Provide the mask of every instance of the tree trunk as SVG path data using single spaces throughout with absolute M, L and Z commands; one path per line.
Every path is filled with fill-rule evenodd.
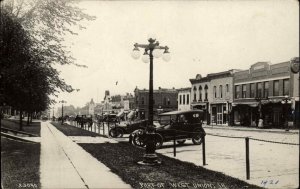
M 33 116 L 33 112 L 31 112 L 30 115 L 30 123 L 32 123 Z
M 23 131 L 23 121 L 22 123 L 23 117 L 22 119 L 23 110 L 20 110 L 20 121 L 19 126 L 20 126 L 19 130 L 22 131 Z
M 29 126 L 30 120 L 30 113 L 27 113 L 27 126 Z

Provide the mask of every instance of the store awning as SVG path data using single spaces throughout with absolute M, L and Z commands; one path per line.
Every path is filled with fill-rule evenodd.
M 258 106 L 258 102 L 233 102 L 232 105 L 233 107 L 239 105 L 247 105 L 251 107 L 257 107 Z

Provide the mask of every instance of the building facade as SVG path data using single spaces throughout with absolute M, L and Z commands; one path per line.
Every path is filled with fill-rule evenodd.
M 182 88 L 177 90 L 178 92 L 178 100 L 177 98 L 178 106 L 178 110 L 182 111 L 183 110 L 190 110 L 191 108 L 191 88 L 189 87 L 187 88 Z
M 190 79 L 191 85 L 191 109 L 199 109 L 204 111 L 206 116 L 205 116 L 203 121 L 207 124 L 210 124 L 210 113 L 209 102 L 213 101 L 212 100 L 212 96 L 208 94 L 211 94 L 211 90 L 210 79 L 207 77 L 203 77 L 199 74 L 197 74 L 195 79 Z
M 173 111 L 178 109 L 177 97 L 178 93 L 176 89 L 175 88 L 171 89 L 164 89 L 159 87 L 159 89 L 157 90 L 153 90 L 153 96 L 154 102 L 153 107 L 154 119 L 157 119 L 157 115 L 163 112 Z M 135 106 L 137 110 L 139 119 L 147 119 L 149 114 L 148 110 L 149 98 L 149 90 L 144 89 L 142 90 L 137 88 L 134 90 L 135 102 Z
M 266 127 L 282 127 L 293 119 L 291 101 L 292 97 L 291 90 L 293 92 L 290 68 L 290 61 L 275 64 L 271 64 L 268 62 L 258 62 L 254 64 L 247 70 L 236 72 L 234 75 L 234 92 L 233 90 L 234 99 L 232 113 L 233 124 L 236 125 L 252 126 L 257 127 L 257 126 Z
M 208 95 L 211 96 L 211 101 L 209 101 L 210 107 L 210 111 L 209 109 L 210 115 L 211 125 L 221 125 L 225 124 L 229 125 L 230 120 L 229 113 L 230 113 L 232 109 L 233 95 L 233 75 L 237 70 L 229 70 L 223 72 L 208 74 L 207 76 L 209 79 L 212 90 L 210 90 Z

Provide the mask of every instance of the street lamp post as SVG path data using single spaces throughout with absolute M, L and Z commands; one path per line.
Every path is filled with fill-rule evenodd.
M 288 124 L 288 104 L 292 103 L 291 102 L 288 96 L 286 95 L 282 100 L 281 102 L 284 106 L 284 127 L 286 131 L 289 131 Z
M 63 126 L 64 121 L 63 114 L 63 103 L 68 103 L 66 101 L 62 100 L 63 101 L 59 101 L 59 103 L 62 103 L 62 119 L 61 123 Z
M 147 63 L 150 61 L 149 87 L 149 94 L 148 115 L 148 124 L 146 132 L 146 150 L 143 161 L 138 163 L 149 165 L 154 165 L 162 163 L 158 160 L 156 153 L 155 155 L 155 151 L 156 146 L 155 137 L 155 130 L 153 124 L 153 57 L 158 58 L 162 56 L 163 60 L 168 61 L 170 60 L 170 54 L 168 50 L 169 48 L 166 46 L 160 46 L 158 41 L 156 41 L 156 37 L 152 36 L 148 36 L 148 44 L 140 44 L 136 43 L 134 44 L 134 48 L 132 53 L 132 57 L 137 60 L 140 56 L 140 53 L 139 48 L 141 48 L 145 50 L 143 55 L 142 58 L 142 62 Z M 161 50 L 165 50 L 164 51 L 163 55 Z

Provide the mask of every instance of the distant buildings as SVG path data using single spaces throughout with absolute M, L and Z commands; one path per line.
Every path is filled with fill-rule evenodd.
M 157 90 L 153 90 L 153 96 L 154 100 L 153 109 L 154 115 L 154 119 L 156 119 L 158 114 L 163 112 L 174 111 L 172 110 L 177 110 L 178 106 L 177 100 L 178 94 L 177 90 L 175 88 L 171 89 L 166 89 L 159 87 L 159 89 Z M 138 117 L 141 119 L 147 119 L 149 114 L 148 110 L 149 98 L 149 90 L 136 88 L 134 91 L 135 105 L 136 108 L 138 113 Z

